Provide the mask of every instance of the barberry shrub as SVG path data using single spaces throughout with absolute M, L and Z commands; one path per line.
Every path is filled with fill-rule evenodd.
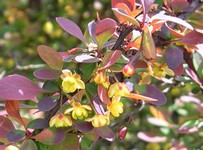
M 113 142 L 115 139 L 124 140 L 128 130 L 127 126 L 137 119 L 133 116 L 145 107 L 149 110 L 153 116 L 147 120 L 154 125 L 167 128 L 176 132 L 175 134 L 200 132 L 202 124 L 202 120 L 197 117 L 184 123 L 180 126 L 176 125 L 170 112 L 164 113 L 158 110 L 155 106 L 165 105 L 167 101 L 165 94 L 171 91 L 181 83 L 189 82 L 195 84 L 195 89 L 187 92 L 190 93 L 190 98 L 186 97 L 179 100 L 179 104 L 185 102 L 193 102 L 198 109 L 198 113 L 202 113 L 203 107 L 199 99 L 194 97 L 202 92 L 203 76 L 202 67 L 203 59 L 201 50 L 203 42 L 202 8 L 197 1 L 175 0 L 170 1 L 164 0 L 159 5 L 154 3 L 154 0 L 141 0 L 138 2 L 134 0 L 112 0 L 112 9 L 118 21 L 110 18 L 101 18 L 97 13 L 97 18 L 87 24 L 87 28 L 83 33 L 79 27 L 69 19 L 57 16 L 56 21 L 62 29 L 82 42 L 83 43 L 67 51 L 59 52 L 49 46 L 41 45 L 37 47 L 37 51 L 41 59 L 47 64 L 46 68 L 34 71 L 34 77 L 33 81 L 24 76 L 17 74 L 8 75 L 0 80 L 0 99 L 4 100 L 7 115 L 0 117 L 0 149 L 6 149 L 14 145 L 23 150 L 31 149 L 35 150 L 40 149 L 55 149 L 60 150 L 69 149 L 94 149 L 95 143 L 101 139 Z M 137 137 L 146 142 L 154 142 L 156 143 L 168 141 L 167 136 L 159 136 L 150 132 L 141 131 L 137 133 Z M 170 147 L 185 147 L 178 140 L 174 139 Z M 32 101 L 32 105 L 28 105 L 21 101 Z

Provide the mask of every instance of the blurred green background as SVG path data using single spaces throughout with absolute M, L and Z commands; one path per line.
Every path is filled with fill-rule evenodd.
M 79 45 L 80 41 L 69 35 L 59 27 L 55 20 L 57 16 L 68 18 L 76 23 L 84 33 L 88 23 L 92 20 L 96 20 L 96 13 L 98 12 L 101 19 L 107 17 L 114 18 L 113 13 L 111 10 L 111 0 L 1 0 L 0 5 L 0 31 L 0 77 L 14 73 L 24 74 L 33 78 L 32 73 L 38 65 L 43 63 L 37 53 L 36 47 L 43 44 L 54 48 L 59 51 L 66 51 Z M 138 113 L 130 124 L 127 121 L 123 126 L 128 126 L 128 132 L 125 140 L 121 141 L 117 139 L 113 142 L 102 140 L 96 144 L 95 149 L 107 150 L 107 148 L 113 150 L 127 150 L 125 149 L 133 150 L 138 149 L 157 150 L 161 149 L 168 150 L 172 142 L 176 142 L 185 145 L 190 149 L 203 145 L 203 141 L 198 139 L 203 138 L 203 132 L 188 134 L 177 134 L 174 129 L 167 127 L 158 127 L 155 125 L 150 124 L 147 118 L 152 116 L 149 110 L 149 107 L 145 107 L 142 111 Z M 202 117 L 203 106 L 200 107 L 195 104 L 181 102 L 179 98 L 183 95 L 187 95 L 191 93 L 198 98 L 201 99 L 203 96 L 193 90 L 199 86 L 190 80 L 186 81 L 180 82 L 176 85 L 169 88 L 173 89 L 166 93 L 168 100 L 166 105 L 156 108 L 166 114 L 170 114 L 168 120 L 173 123 L 179 125 L 183 124 L 186 120 L 195 120 Z M 167 141 L 163 143 L 147 143 L 137 138 L 137 133 L 140 131 L 154 132 L 159 136 L 167 137 Z M 157 83 L 160 89 L 164 90 L 168 85 Z M 87 149 L 89 145 L 87 141 L 83 146 Z M 202 110 L 197 111 L 198 108 Z M 118 132 L 119 128 L 116 129 Z

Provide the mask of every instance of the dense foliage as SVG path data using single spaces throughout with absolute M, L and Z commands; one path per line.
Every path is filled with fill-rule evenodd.
M 92 149 L 106 149 L 106 147 L 124 149 L 202 149 L 202 118 L 203 106 L 202 102 L 203 66 L 203 26 L 202 13 L 203 7 L 199 1 L 175 0 L 138 0 L 111 0 L 112 11 L 116 17 L 107 16 L 109 11 L 105 5 L 106 1 L 94 1 L 94 8 L 91 1 L 85 2 L 81 1 L 77 2 L 71 1 L 67 4 L 64 0 L 52 1 L 31 0 L 20 3 L 3 2 L 2 5 L 9 6 L 14 5 L 12 9 L 0 8 L 4 15 L 3 27 L 0 32 L 4 37 L 1 41 L 4 56 L 0 57 L 0 63 L 5 65 L 1 68 L 0 95 L 2 109 L 0 119 L 0 149 L 19 148 L 23 150 L 31 149 L 35 150 Z M 37 54 L 47 65 L 35 64 L 41 62 L 37 59 L 30 62 L 30 58 L 35 58 Z M 93 8 L 99 12 L 91 16 Z M 34 68 L 33 76 L 29 71 Z M 90 10 L 84 10 L 87 5 Z M 38 23 L 43 21 L 43 27 Z M 39 47 L 34 48 L 37 43 Z M 6 72 L 14 67 L 12 71 Z M 83 18 L 83 23 L 79 21 Z

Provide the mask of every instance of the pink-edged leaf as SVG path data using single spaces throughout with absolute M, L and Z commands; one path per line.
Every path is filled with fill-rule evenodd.
M 150 22 L 154 21 L 155 20 L 160 20 L 168 22 L 166 21 L 168 21 L 176 23 L 186 27 L 187 28 L 191 30 L 195 29 L 190 25 L 190 24 L 183 20 L 177 17 L 175 17 L 163 14 L 163 12 L 161 12 L 151 17 Z
M 49 127 L 49 123 L 46 119 L 42 118 L 38 118 L 34 120 L 33 120 L 28 123 L 27 127 L 33 129 L 43 129 Z
M 171 46 L 167 47 L 166 52 L 166 62 L 169 68 L 174 69 L 175 69 L 182 63 L 183 59 L 183 51 L 178 47 L 173 45 L 169 45 Z
M 57 17 L 56 20 L 56 21 L 62 28 L 64 30 L 70 34 L 74 36 L 83 42 L 86 43 L 85 39 L 84 38 L 83 34 L 80 28 L 72 21 L 66 18 L 61 17 Z
M 20 115 L 19 108 L 19 101 L 15 100 L 6 100 L 5 103 L 5 108 L 9 116 L 11 117 L 16 121 L 21 124 L 26 128 L 26 125 L 24 121 Z
M 114 132 L 107 126 L 103 126 L 105 127 L 95 128 L 94 129 L 94 130 L 97 134 L 98 135 L 104 139 L 110 141 L 114 141 L 115 137 Z
M 102 65 L 100 69 L 97 70 L 102 70 L 107 68 L 111 66 L 116 63 L 117 60 L 121 57 L 122 53 L 120 50 L 114 50 L 116 51 L 112 51 L 106 54 L 102 60 Z
M 158 101 L 155 101 L 150 102 L 149 100 L 149 103 L 159 106 L 160 105 L 164 105 L 167 101 L 167 99 L 165 95 L 156 87 L 152 85 L 145 85 L 145 92 L 140 94 L 157 100 Z
M 200 131 L 199 130 L 198 126 L 200 123 L 200 121 L 198 120 L 190 120 L 184 123 L 184 124 L 180 126 L 176 132 L 179 133 L 192 133 Z
M 140 26 L 138 21 L 134 18 L 130 16 L 124 11 L 118 8 L 112 8 L 113 11 L 116 17 L 118 18 L 119 22 L 124 23 L 122 22 L 127 22 L 131 23 L 137 27 L 139 27 Z
M 125 96 L 132 99 L 136 101 L 139 100 L 141 100 L 149 102 L 156 102 L 157 100 L 153 98 L 141 95 L 133 93 L 129 93 L 131 94 L 126 94 Z
M 78 121 L 74 121 L 73 123 L 74 125 L 79 131 L 84 132 L 90 132 L 93 128 L 92 123 L 90 122 L 84 122 Z
M 189 45 L 193 45 L 202 44 L 203 42 L 203 34 L 196 31 L 192 31 L 188 33 L 179 41 Z
M 197 98 L 192 96 L 184 95 L 185 96 L 181 96 L 180 99 L 182 101 L 186 103 L 193 103 L 199 105 L 201 105 L 201 100 Z
M 93 103 L 93 105 L 95 109 L 98 114 L 104 114 L 104 112 L 105 112 L 100 99 L 99 96 L 95 96 L 92 101 Z
M 80 147 L 79 139 L 77 134 L 67 133 L 66 136 L 65 140 L 62 142 L 58 144 L 56 144 L 49 146 L 49 148 L 47 149 L 52 150 L 78 150 L 80 149 L 79 145 Z
M 163 136 L 163 137 L 155 135 L 154 133 L 148 132 L 143 132 L 141 131 L 137 133 L 137 137 L 142 140 L 146 142 L 154 143 L 158 143 L 165 142 L 167 139 L 167 137 Z
M 92 22 L 88 23 L 88 31 L 90 36 L 94 42 L 94 43 L 98 43 L 97 42 L 95 38 L 96 22 L 94 21 L 90 21 Z
M 44 97 L 39 101 L 37 105 L 39 110 L 45 112 L 50 110 L 57 105 L 57 101 L 58 102 L 56 97 L 52 97 L 51 96 L 47 97 Z
M 162 127 L 168 127 L 169 126 L 168 122 L 165 121 L 158 118 L 153 117 L 149 117 L 148 119 L 147 117 L 147 120 L 150 124 Z
M 102 47 L 104 43 L 108 41 L 113 35 L 116 30 L 116 26 L 117 26 L 116 22 L 112 19 L 108 18 L 106 18 L 100 21 L 96 24 L 95 35 L 95 37 L 97 41 L 100 48 Z
M 28 100 L 33 98 L 40 93 L 46 92 L 45 91 L 34 84 L 33 83 L 32 81 L 25 77 L 21 75 L 13 74 L 15 75 L 10 75 L 0 80 L 0 99 L 11 100 Z
M 165 24 L 166 26 L 170 32 L 170 33 L 176 37 L 180 38 L 184 37 L 184 35 L 173 29 L 166 23 Z
M 202 84 L 199 78 L 195 72 L 191 69 L 190 68 L 186 68 L 185 71 L 187 74 L 189 76 L 197 83 L 200 85 L 202 85 Z
M 24 140 L 21 146 L 21 150 L 38 150 L 37 146 L 34 141 L 30 139 L 26 139 L 25 142 Z
M 142 53 L 145 58 L 150 59 L 155 59 L 156 57 L 156 50 L 153 38 L 150 32 L 148 25 L 145 25 L 143 29 L 144 29 L 143 35 L 142 46 L 141 44 L 142 49 Z
M 69 57 L 71 55 L 67 52 L 58 52 L 61 57 L 63 60 Z
M 7 135 L 7 138 L 9 142 L 18 142 L 23 140 L 24 137 L 25 139 L 25 133 L 26 135 L 25 131 L 19 130 L 14 130 L 10 131 Z
M 33 75 L 38 79 L 45 80 L 54 80 L 59 78 L 62 73 L 61 72 L 61 71 L 50 69 L 44 69 L 40 70 L 34 71 Z
M 177 68 L 173 69 L 172 69 L 176 76 L 180 76 L 184 74 L 184 70 L 182 62 Z
M 6 138 L 8 133 L 13 130 L 15 130 L 15 128 L 13 124 L 7 117 L 1 116 L 0 117 L 0 139 L 5 138 Z
M 75 61 L 81 63 L 95 63 L 100 61 L 100 59 L 89 55 L 87 54 L 83 54 L 79 55 L 75 57 Z
M 57 144 L 61 142 L 65 139 L 66 134 L 65 131 L 64 131 L 60 129 L 48 128 L 45 129 L 38 134 L 32 137 L 34 139 L 43 143 L 47 145 L 53 145 Z
M 154 2 L 154 0 L 140 0 L 143 10 L 143 17 L 145 18 L 148 12 L 150 7 Z M 143 21 L 145 21 L 144 19 Z
M 63 66 L 63 61 L 59 53 L 54 49 L 45 45 L 41 45 L 37 47 L 37 50 L 39 55 L 44 62 L 48 65 L 49 65 L 49 67 L 55 70 L 62 70 Z
M 135 0 L 111 0 L 112 8 L 116 8 L 114 7 L 119 3 L 123 3 L 128 6 L 128 7 L 132 12 L 134 10 L 135 4 Z
M 110 98 L 108 96 L 108 89 L 106 89 L 103 85 L 99 84 L 101 85 L 98 85 L 98 95 L 100 99 L 103 103 L 107 105 L 111 103 Z

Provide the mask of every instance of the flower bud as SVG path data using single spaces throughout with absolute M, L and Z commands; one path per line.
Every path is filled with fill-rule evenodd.
M 124 66 L 122 70 L 122 74 L 123 73 L 125 77 L 130 77 L 134 75 L 134 72 L 135 70 L 132 64 L 128 64 Z
M 123 140 L 125 137 L 127 133 L 127 129 L 128 131 L 127 127 L 124 127 L 120 129 L 118 134 L 118 138 L 119 140 Z
M 97 73 L 96 71 L 96 74 L 94 78 L 94 82 L 98 84 L 100 84 L 105 83 L 106 79 L 106 77 L 102 71 L 98 71 Z

